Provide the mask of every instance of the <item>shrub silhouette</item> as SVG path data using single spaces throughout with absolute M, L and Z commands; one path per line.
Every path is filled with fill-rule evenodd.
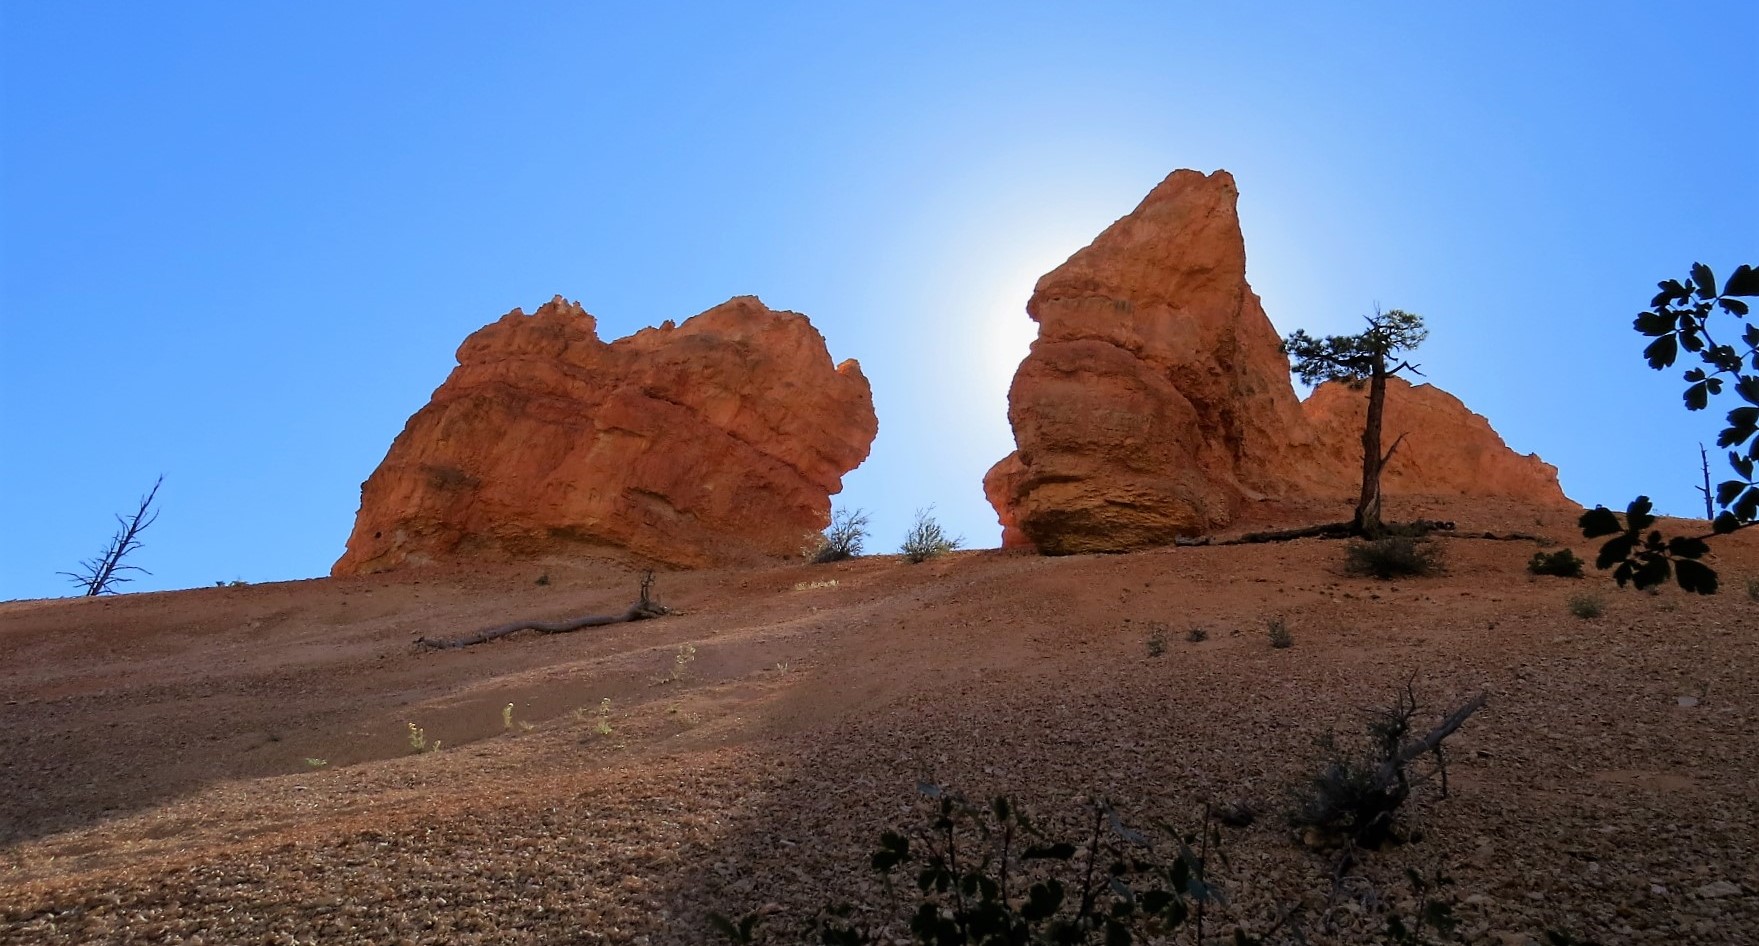
M 1566 548 L 1553 552 L 1536 552 L 1528 564 L 1528 571 L 1535 575 L 1546 575 L 1570 578 L 1582 578 L 1585 561 L 1577 557 L 1572 550 Z
M 1353 576 L 1370 576 L 1383 580 L 1404 577 L 1420 577 L 1438 573 L 1441 569 L 1441 553 L 1429 540 L 1398 536 L 1378 539 L 1351 542 L 1346 551 L 1345 572 Z
M 1162 823 L 1162 839 L 1128 828 L 1111 805 L 1101 801 L 1089 804 L 1086 836 L 1078 844 L 1051 838 L 1006 795 L 979 806 L 940 786 L 923 782 L 918 788 L 929 806 L 927 822 L 913 831 L 884 831 L 869 864 L 886 877 L 905 872 L 915 889 L 918 903 L 908 922 L 911 937 L 924 946 L 1063 944 L 1070 946 L 1158 942 L 1187 926 L 1201 942 L 1206 916 L 1228 903 L 1207 872 L 1210 845 L 1222 843 L 1219 829 L 1206 817 L 1202 834 L 1181 835 Z M 894 942 L 850 921 L 851 908 L 827 907 L 813 920 L 818 942 L 838 946 Z M 730 943 L 766 942 L 759 912 L 734 921 L 717 913 L 709 915 L 710 924 Z M 1236 927 L 1232 942 L 1246 944 L 1262 942 Z
M 1597 569 L 1612 569 L 1616 584 L 1644 589 L 1675 579 L 1684 591 L 1713 595 L 1719 586 L 1716 572 L 1700 560 L 1711 551 L 1706 540 L 1759 524 L 1759 482 L 1755 482 L 1755 466 L 1759 458 L 1759 324 L 1749 324 L 1739 333 L 1738 344 L 1719 343 L 1710 331 L 1712 318 L 1747 320 L 1750 306 L 1740 299 L 1759 295 L 1759 273 L 1750 265 L 1739 265 L 1718 293 L 1713 272 L 1704 263 L 1695 263 L 1687 280 L 1662 280 L 1648 310 L 1637 315 L 1632 326 L 1641 334 L 1654 339 L 1643 352 L 1650 367 L 1659 371 L 1674 365 L 1681 351 L 1697 355 L 1703 366 L 1685 369 L 1683 402 L 1689 411 L 1703 410 L 1728 387 L 1747 404 L 1732 409 L 1716 444 L 1729 450 L 1728 461 L 1736 476 L 1719 484 L 1715 498 L 1722 511 L 1714 518 L 1710 534 L 1668 537 L 1654 526 L 1653 503 L 1644 495 L 1629 503 L 1623 516 L 1601 505 L 1583 514 L 1578 522 L 1585 538 L 1607 538 L 1595 561 Z

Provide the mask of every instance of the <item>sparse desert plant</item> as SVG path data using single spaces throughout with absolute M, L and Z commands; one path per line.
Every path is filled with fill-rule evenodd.
M 328 765 L 327 759 L 311 757 L 307 757 L 303 760 L 307 766 L 313 768 L 320 768 Z
M 820 943 L 829 946 L 900 946 L 1088 946 L 1144 943 L 1257 946 L 1272 942 L 1307 942 L 1300 900 L 1282 903 L 1268 927 L 1250 931 L 1214 871 L 1231 867 L 1223 827 L 1251 826 L 1261 802 L 1205 804 L 1200 832 L 1183 833 L 1157 818 L 1154 832 L 1133 831 L 1108 801 L 1087 801 L 1078 836 L 1063 840 L 1031 818 L 1006 795 L 978 805 L 939 785 L 919 782 L 922 819 L 913 827 L 885 830 L 868 862 L 883 878 L 892 903 L 831 903 L 802 918 L 769 904 L 735 919 L 710 911 L 709 926 L 727 942 L 738 944 Z M 1296 792 L 1291 821 L 1345 844 L 1329 883 L 1333 903 L 1350 868 L 1380 843 L 1398 837 L 1392 820 L 1415 786 L 1438 774 L 1446 797 L 1444 742 L 1487 700 L 1483 693 L 1465 702 L 1418 738 L 1411 725 L 1419 711 L 1410 683 L 1394 705 L 1371 714 L 1362 757 L 1342 764 L 1352 772 L 1344 788 L 1316 799 L 1309 793 L 1338 781 L 1328 770 L 1315 779 L 1314 788 Z M 1443 891 L 1453 883 L 1438 866 L 1429 873 L 1406 869 L 1412 895 L 1400 898 L 1378 893 L 1365 875 L 1371 889 L 1359 903 L 1383 916 L 1384 930 L 1340 941 L 1425 945 L 1454 936 L 1454 899 Z M 1556 946 L 1587 945 L 1547 932 Z M 1416 771 L 1414 764 L 1433 756 L 1434 770 Z M 1249 874 L 1227 884 L 1253 885 Z M 898 872 L 914 883 L 893 882 Z
M 827 563 L 851 559 L 861 555 L 865 541 L 869 534 L 869 517 L 865 510 L 838 509 L 833 512 L 829 526 L 822 533 L 810 535 L 801 550 L 802 556 L 813 563 Z
M 1584 593 L 1571 596 L 1568 602 L 1568 608 L 1571 614 L 1583 620 L 1598 618 L 1604 613 L 1605 607 L 1604 599 L 1594 593 Z
M 441 747 L 441 740 L 428 741 L 422 728 L 418 727 L 412 722 L 406 722 L 408 731 L 407 735 L 409 744 L 412 750 L 417 753 L 422 753 L 438 751 Z
M 535 585 L 540 586 L 547 586 L 551 584 L 551 580 L 547 573 L 540 574 L 534 582 Z
M 536 728 L 535 724 L 529 723 L 523 719 L 514 720 L 514 705 L 508 702 L 506 706 L 501 708 L 501 729 L 511 731 L 516 723 L 522 733 L 528 733 Z
M 244 587 L 249 585 L 249 582 L 239 579 L 235 579 L 230 581 L 218 580 L 214 583 L 216 587 Z
M 1388 914 L 1386 921 L 1386 932 L 1392 942 L 1406 946 L 1426 946 L 1430 941 L 1425 935 L 1425 929 L 1432 929 L 1443 938 L 1451 938 L 1458 924 L 1458 918 L 1454 915 L 1452 899 L 1441 897 L 1440 892 L 1454 883 L 1438 866 L 1428 878 L 1415 869 L 1407 867 L 1405 874 L 1411 886 L 1412 920 L 1408 923 L 1396 912 Z
M 1157 658 L 1163 656 L 1166 650 L 1168 629 L 1166 624 L 1161 622 L 1151 622 L 1150 627 L 1150 632 L 1146 640 L 1147 651 L 1149 658 Z
M 100 554 L 81 563 L 80 571 L 57 573 L 66 576 L 89 597 L 116 592 L 115 585 L 133 580 L 123 572 L 137 572 L 151 574 L 145 568 L 121 563 L 124 558 L 142 546 L 138 535 L 156 521 L 160 512 L 150 509 L 163 480 L 163 474 L 155 482 L 149 492 L 141 499 L 135 512 L 127 517 L 115 515 L 120 527 Z
M 932 515 L 933 506 L 916 510 L 915 519 L 900 548 L 900 552 L 910 563 L 919 563 L 958 549 L 963 544 L 963 537 L 950 537 Z
M 652 680 L 651 685 L 658 686 L 678 682 L 687 675 L 690 664 L 694 662 L 696 655 L 696 647 L 692 644 L 687 643 L 679 646 L 675 654 L 671 668 L 667 673 Z
M 1747 578 L 1746 585 L 1747 595 L 1750 600 L 1759 601 L 1759 577 Z
M 793 587 L 795 591 L 804 591 L 824 589 L 831 589 L 839 587 L 839 582 L 836 578 L 827 580 L 821 580 L 797 582 Z
M 1281 616 L 1274 616 L 1267 621 L 1267 631 L 1270 644 L 1274 649 L 1284 649 L 1292 647 L 1294 643 L 1292 633 L 1288 628 L 1285 619 Z
M 1310 840 L 1341 839 L 1353 847 L 1376 849 L 1396 835 L 1395 818 L 1416 783 L 1438 773 L 1444 798 L 1447 793 L 1446 763 L 1441 743 L 1486 702 L 1482 693 L 1448 714 L 1424 737 L 1413 739 L 1413 723 L 1421 709 L 1411 685 L 1405 685 L 1392 705 L 1369 710 L 1365 736 L 1353 750 L 1328 739 L 1320 771 L 1291 793 L 1290 821 L 1294 826 L 1308 830 Z M 1423 756 L 1433 757 L 1434 773 L 1416 773 L 1411 768 Z
M 610 722 L 612 707 L 612 699 L 606 696 L 601 702 L 597 714 L 597 720 L 594 726 L 594 731 L 601 736 L 609 736 L 614 732 Z
M 917 943 L 932 946 L 995 944 L 1121 944 L 1170 941 L 1173 935 L 1189 927 L 1196 942 L 1203 942 L 1205 924 L 1229 903 L 1209 871 L 1210 848 L 1221 843 L 1220 829 L 1206 817 L 1202 832 L 1180 835 L 1162 823 L 1163 843 L 1127 826 L 1108 802 L 1090 802 L 1080 843 L 1053 839 L 1005 795 L 979 806 L 939 786 L 919 784 L 928 806 L 922 825 L 909 831 L 885 830 L 869 863 L 889 881 L 894 872 L 905 871 L 914 882 L 908 919 L 899 917 Z M 831 905 L 819 911 L 802 937 L 787 940 L 854 946 L 898 941 L 852 920 L 853 908 Z M 759 910 L 736 921 L 711 913 L 710 924 L 728 941 L 739 945 L 769 941 L 760 925 L 770 919 Z M 1230 941 L 1248 945 L 1259 941 L 1237 926 Z
M 1528 571 L 1535 575 L 1546 575 L 1569 578 L 1582 578 L 1585 561 L 1574 554 L 1572 550 L 1565 548 L 1554 552 L 1536 552 L 1528 563 Z
M 1382 580 L 1404 577 L 1420 577 L 1438 573 L 1441 569 L 1441 552 L 1430 540 L 1399 536 L 1377 539 L 1351 542 L 1346 549 L 1345 573 L 1354 576 L 1369 576 Z
M 1200 643 L 1207 640 L 1209 636 L 1208 631 L 1202 627 L 1193 627 L 1186 633 L 1186 641 L 1193 643 Z

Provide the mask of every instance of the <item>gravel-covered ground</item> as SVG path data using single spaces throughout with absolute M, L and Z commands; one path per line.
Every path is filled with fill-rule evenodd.
M 1615 591 L 1605 579 L 1533 579 L 1524 571 L 1533 543 L 1447 538 L 1447 576 L 1384 583 L 1342 576 L 1339 543 L 1315 541 L 1053 559 L 980 551 L 912 567 L 894 558 L 661 576 L 659 595 L 685 612 L 672 618 L 444 653 L 416 653 L 410 639 L 513 619 L 621 610 L 635 586 L 626 569 L 594 563 L 296 583 L 85 600 L 1 603 L 0 943 L 714 943 L 703 914 L 762 912 L 773 943 L 787 943 L 820 906 L 851 903 L 857 920 L 902 938 L 908 903 L 866 867 L 880 831 L 920 823 L 919 781 L 948 785 L 976 799 L 1008 793 L 1057 833 L 1078 841 L 1091 798 L 1111 800 L 1127 824 L 1200 827 L 1205 803 L 1249 802 L 1262 813 L 1249 827 L 1221 829 L 1227 860 L 1215 873 L 1231 904 L 1209 931 L 1272 931 L 1270 942 L 1379 942 L 1388 914 L 1415 911 L 1406 869 L 1445 874 L 1464 943 L 1539 943 L 1548 929 L 1604 943 L 1759 943 L 1759 611 L 1744 582 L 1759 577 L 1759 542 L 1724 543 L 1719 563 L 1727 588 L 1713 599 Z M 1432 717 L 1483 690 L 1490 702 L 1449 741 L 1449 798 L 1426 784 L 1405 823 L 1416 840 L 1369 854 L 1336 878 L 1337 852 L 1302 845 L 1282 817 L 1290 788 L 1316 769 L 1328 732 L 1347 738 L 1409 681 Z M 1572 535 L 1566 514 L 1444 509 L 1464 527 Z M 1581 620 L 1567 603 L 1597 593 L 1606 613 Z M 1284 619 L 1295 646 L 1271 648 L 1266 623 Z M 412 722 L 439 751 L 411 749 Z

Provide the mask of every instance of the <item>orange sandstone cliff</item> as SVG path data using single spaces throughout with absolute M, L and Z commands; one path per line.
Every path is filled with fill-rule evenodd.
M 878 429 L 869 384 L 853 359 L 834 366 L 822 337 L 800 313 L 770 310 L 754 297 L 737 297 L 674 326 L 671 321 L 607 344 L 597 337 L 595 318 L 559 296 L 528 316 L 518 309 L 472 334 L 458 349 L 458 366 L 394 441 L 385 459 L 365 482 L 354 530 L 332 575 L 363 574 L 432 561 L 527 559 L 557 554 L 611 552 L 669 565 L 691 567 L 797 553 L 803 535 L 823 528 L 842 477 L 865 459 Z
M 1353 497 L 1359 483 L 1361 394 L 1342 385 L 1323 385 L 1305 405 L 1296 397 L 1277 333 L 1245 279 L 1245 248 L 1236 210 L 1238 191 L 1230 174 L 1179 170 L 1168 176 L 1139 206 L 1038 282 L 1027 307 L 1039 333 L 1010 388 L 1009 413 L 1018 449 L 989 470 L 984 489 L 1004 528 L 1004 546 L 1029 546 L 1052 554 L 1144 548 L 1225 527 L 1255 501 Z M 1500 496 L 1545 503 L 1565 502 L 1551 466 L 1510 452 L 1485 421 L 1439 389 L 1398 384 L 1390 394 L 1385 440 L 1408 433 L 1383 484 L 1389 494 Z
M 1558 469 L 1533 454 L 1520 454 L 1510 449 L 1483 416 L 1473 412 L 1452 395 L 1431 384 L 1413 385 L 1398 377 L 1389 379 L 1386 409 L 1383 419 L 1383 449 L 1403 437 L 1382 475 L 1383 493 L 1393 496 L 1507 498 L 1542 505 L 1568 504 L 1558 482 Z M 1302 405 L 1326 460 L 1326 477 L 1305 489 L 1307 497 L 1357 500 L 1362 454 L 1361 438 L 1367 407 L 1366 392 L 1336 382 L 1319 385 Z

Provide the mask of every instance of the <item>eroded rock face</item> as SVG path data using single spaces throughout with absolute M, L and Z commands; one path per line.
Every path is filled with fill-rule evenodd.
M 1208 532 L 1234 519 L 1242 503 L 1282 484 L 1272 472 L 1291 467 L 1310 439 L 1274 329 L 1245 280 L 1244 244 L 1235 210 L 1237 191 L 1231 175 L 1180 170 L 1167 177 L 1137 208 L 1037 283 L 1027 311 L 1039 324 L 1039 335 L 1012 382 L 1009 415 L 1019 448 L 986 476 L 986 492 L 1008 529 L 1003 540 L 1055 553 L 1125 549 L 1170 543 L 1177 536 Z
M 1522 455 L 1511 450 L 1483 416 L 1472 411 L 1452 395 L 1430 384 L 1414 385 L 1398 377 L 1389 379 L 1383 426 L 1383 450 L 1403 437 L 1382 475 L 1383 494 L 1393 496 L 1508 498 L 1544 505 L 1568 504 L 1558 482 L 1558 469 L 1533 454 Z M 1354 500 L 1359 490 L 1362 449 L 1360 440 L 1366 413 L 1367 393 L 1336 382 L 1319 385 L 1302 406 L 1332 472 L 1320 484 L 1308 487 L 1308 496 Z
M 796 553 L 804 535 L 824 527 L 842 476 L 865 459 L 878 428 L 868 383 L 853 359 L 834 366 L 823 339 L 803 314 L 770 310 L 754 297 L 737 297 L 674 326 L 671 321 L 607 344 L 597 338 L 595 318 L 559 296 L 529 316 L 517 309 L 468 337 L 458 350 L 458 367 L 397 437 L 384 461 L 365 482 L 355 528 L 332 575 L 360 574 L 437 560 L 507 560 L 586 552 L 627 553 L 656 563 L 690 567 Z
M 1360 482 L 1360 427 L 1347 439 L 1349 391 L 1327 393 L 1307 410 L 1296 397 L 1277 333 L 1246 281 L 1244 243 L 1236 211 L 1238 192 L 1230 174 L 1179 170 L 1168 176 L 1139 206 L 1038 282 L 1027 307 L 1040 332 L 1010 387 L 1009 412 L 1018 450 L 989 470 L 984 489 L 1004 528 L 1004 546 L 1031 546 L 1055 554 L 1150 547 L 1225 527 L 1255 500 L 1353 496 Z M 1503 489 L 1563 499 L 1545 464 L 1514 457 L 1481 419 L 1434 388 L 1449 404 L 1404 386 L 1396 399 L 1424 416 L 1424 448 L 1407 439 L 1412 455 L 1385 484 L 1389 490 Z M 1444 443 L 1429 430 L 1473 434 L 1460 443 Z M 1489 466 L 1507 476 L 1481 480 L 1471 472 Z M 1388 418 L 1388 442 L 1399 433 L 1396 409 Z M 1491 439 L 1477 436 L 1476 420 Z

